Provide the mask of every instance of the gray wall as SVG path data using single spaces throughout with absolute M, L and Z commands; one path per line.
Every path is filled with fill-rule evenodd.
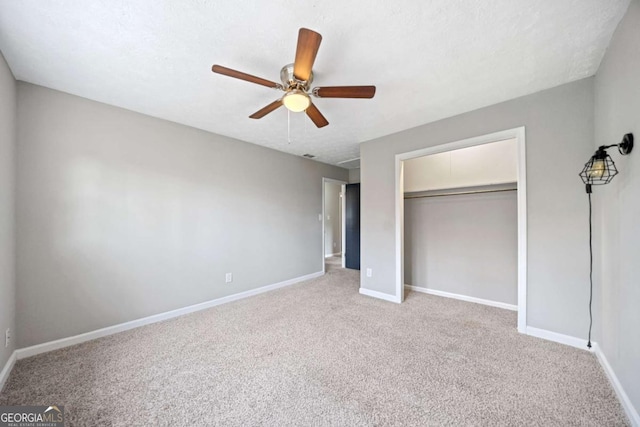
M 17 109 L 16 92 L 16 82 L 1 53 L 0 54 L 0 371 L 3 368 L 15 348 L 16 337 L 15 318 L 15 305 L 16 301 L 15 292 L 15 258 L 14 243 L 15 239 L 14 212 L 15 163 L 16 129 L 16 113 Z M 4 335 L 7 328 L 11 329 L 14 337 L 13 341 L 8 348 L 5 348 Z
M 61 338 L 310 274 L 322 270 L 322 230 L 318 216 L 322 211 L 322 176 L 346 181 L 346 170 L 51 90 L 22 82 L 18 84 L 17 289 L 17 319 L 19 343 L 22 347 Z M 225 272 L 233 272 L 233 283 L 224 284 Z
M 362 214 L 361 224 L 362 268 L 373 268 L 373 277 L 361 276 L 361 287 L 395 295 L 395 155 L 401 153 L 522 126 L 526 127 L 527 184 L 528 200 L 528 325 L 572 336 L 586 338 L 588 323 L 588 249 L 585 243 L 587 214 L 584 188 L 577 174 L 593 151 L 593 79 L 589 78 L 377 139 L 361 144 Z
M 341 203 L 340 198 L 341 188 L 341 184 L 326 182 L 325 187 L 325 255 L 330 255 L 341 252 L 342 237 L 341 236 L 342 231 L 341 222 Z
M 350 169 L 348 173 L 349 173 L 348 182 L 351 183 L 360 183 L 360 168 L 356 168 L 358 169 Z
M 640 412 L 640 333 L 637 328 L 640 323 L 640 180 L 640 1 L 633 0 L 625 17 L 616 31 L 595 79 L 595 144 L 591 149 L 598 145 L 619 143 L 624 133 L 633 132 L 636 139 L 635 149 L 629 156 L 621 157 L 614 148 L 610 153 L 620 172 L 609 185 L 595 188 L 593 198 L 600 211 L 599 220 L 594 226 L 594 232 L 602 248 L 596 248 L 596 253 L 600 253 L 602 266 L 599 282 L 600 292 L 595 301 L 601 300 L 601 333 L 596 337 L 605 355 L 637 411 Z
M 509 304 L 517 304 L 517 191 L 506 192 L 405 199 L 405 284 Z

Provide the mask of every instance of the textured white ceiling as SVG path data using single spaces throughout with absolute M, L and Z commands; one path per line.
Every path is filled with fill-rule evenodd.
M 106 0 L 4 0 L 0 2 L 0 47 L 17 79 L 22 80 L 294 154 L 315 153 L 317 160 L 332 164 L 359 157 L 358 143 L 595 74 L 613 32 L 628 6 L 630 0 L 466 0 L 432 1 L 341 0 L 211 1 Z M 376 84 L 377 93 L 373 100 L 315 99 L 316 104 L 331 124 L 319 130 L 301 113 L 290 115 L 284 107 L 257 121 L 247 117 L 280 96 L 281 92 L 212 73 L 211 66 L 215 63 L 279 82 L 280 67 L 293 62 L 298 28 L 308 27 L 324 35 L 314 69 L 314 86 Z

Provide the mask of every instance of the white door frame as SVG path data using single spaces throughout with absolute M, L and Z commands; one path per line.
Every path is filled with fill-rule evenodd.
M 341 235 L 342 245 L 341 249 L 342 257 L 342 265 L 343 269 L 345 260 L 344 255 L 345 250 L 344 244 L 345 240 L 344 236 L 345 228 L 345 214 L 344 216 L 345 208 L 344 197 L 346 181 L 343 181 L 330 178 L 323 177 L 322 180 L 322 250 L 322 269 L 323 275 L 326 271 L 325 262 L 325 223 L 326 219 L 325 206 L 325 183 L 333 183 L 340 184 L 343 197 L 342 202 L 341 223 L 342 237 Z
M 415 158 L 509 139 L 516 139 L 517 151 L 517 180 L 518 248 L 518 305 L 517 328 L 520 333 L 526 333 L 527 317 L 527 212 L 526 173 L 526 158 L 525 127 L 511 129 L 480 136 L 395 155 L 395 179 L 396 247 L 396 289 L 395 302 L 401 303 L 404 299 L 404 175 L 403 171 L 404 161 Z

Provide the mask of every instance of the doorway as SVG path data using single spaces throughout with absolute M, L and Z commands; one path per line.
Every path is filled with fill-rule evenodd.
M 346 182 L 323 177 L 322 184 L 322 257 L 323 273 L 327 272 L 327 264 L 338 267 L 344 268 L 345 228 L 345 190 Z
M 522 127 L 513 129 L 423 149 L 396 155 L 396 294 L 396 302 L 402 302 L 404 298 L 405 276 L 405 235 L 405 208 L 405 162 L 417 158 L 506 140 L 515 139 L 517 164 L 516 168 L 517 182 L 517 289 L 518 332 L 525 333 L 526 327 L 526 253 L 527 243 L 526 184 L 525 138 L 525 131 Z

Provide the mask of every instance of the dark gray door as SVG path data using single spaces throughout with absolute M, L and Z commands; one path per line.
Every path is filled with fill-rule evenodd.
M 360 184 L 346 184 L 345 221 L 345 241 L 346 245 L 345 252 L 345 267 L 347 268 L 360 270 Z

